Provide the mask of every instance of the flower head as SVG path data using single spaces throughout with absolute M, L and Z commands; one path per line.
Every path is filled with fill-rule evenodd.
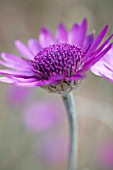
M 106 53 L 104 57 L 97 62 L 92 68 L 91 66 L 91 71 L 95 74 L 99 76 L 101 76 L 110 81 L 113 82 L 113 45 L 112 48 L 107 52 L 109 53 Z
M 87 21 L 88 20 L 84 19 L 81 24 L 74 24 L 69 32 L 67 32 L 65 27 L 62 23 L 58 27 L 55 37 L 44 27 L 39 35 L 39 41 L 35 39 L 30 39 L 27 46 L 18 40 L 15 43 L 17 48 L 22 55 L 22 59 L 15 55 L 6 53 L 2 53 L 1 56 L 3 59 L 0 63 L 5 66 L 11 68 L 11 70 L 0 70 L 0 74 L 5 75 L 5 77 L 0 77 L 0 81 L 9 83 L 13 83 L 17 85 L 31 87 L 35 86 L 39 86 L 43 88 L 48 90 L 49 92 L 53 92 L 62 94 L 63 93 L 67 93 L 76 88 L 77 86 L 85 76 L 85 72 L 108 52 L 111 47 L 108 43 L 112 37 L 111 35 L 101 46 L 99 46 L 106 33 L 108 26 L 105 26 L 98 36 L 94 39 L 93 31 L 91 34 L 87 35 Z

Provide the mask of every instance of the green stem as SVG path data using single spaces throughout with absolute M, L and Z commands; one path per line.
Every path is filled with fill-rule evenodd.
M 72 93 L 67 93 L 69 94 L 63 95 L 63 100 L 65 104 L 67 111 L 68 117 L 70 128 L 70 150 L 69 161 L 68 170 L 77 170 L 77 165 L 78 149 L 78 136 L 77 121 L 77 115 L 75 106 L 74 99 Z

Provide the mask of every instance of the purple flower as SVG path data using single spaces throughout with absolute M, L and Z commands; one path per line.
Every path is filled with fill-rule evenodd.
M 37 102 L 32 104 L 25 110 L 23 115 L 22 117 L 25 128 L 29 131 L 34 133 L 37 132 L 44 131 L 50 128 L 56 126 L 54 125 L 61 121 L 61 115 L 64 111 L 59 105 L 59 104 L 52 101 L 43 101 L 41 102 Z
M 108 43 L 112 37 L 112 35 L 100 46 L 99 46 L 105 35 L 108 28 L 107 24 L 95 39 L 93 37 L 93 33 L 87 35 L 87 20 L 85 19 L 79 24 L 75 23 L 72 27 L 68 33 L 63 23 L 59 25 L 56 31 L 55 38 L 50 31 L 45 28 L 42 29 L 39 35 L 39 40 L 35 39 L 30 39 L 27 46 L 20 41 L 18 39 L 15 43 L 16 47 L 22 56 L 21 58 L 15 55 L 7 53 L 2 53 L 1 56 L 3 60 L 0 61 L 0 64 L 12 69 L 10 70 L 0 70 L 0 74 L 5 75 L 5 77 L 0 77 L 0 81 L 9 83 L 13 83 L 17 85 L 31 87 L 35 86 L 39 86 L 46 89 L 50 92 L 61 93 L 67 93 L 74 89 L 85 76 L 85 72 L 100 59 L 109 51 L 111 47 Z
M 99 60 L 92 68 L 91 66 L 91 71 L 95 74 L 99 76 L 101 76 L 112 82 L 113 82 L 113 45 L 112 48 L 106 53 L 104 57 Z

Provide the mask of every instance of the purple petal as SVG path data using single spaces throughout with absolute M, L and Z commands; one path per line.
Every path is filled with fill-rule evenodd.
M 50 80 L 41 80 L 37 81 L 36 79 L 36 82 L 20 83 L 19 82 L 15 83 L 20 86 L 32 87 L 36 86 L 40 86 L 53 84 L 57 82 L 58 81 L 62 80 L 64 78 L 61 74 L 61 76 L 59 75 L 54 75 L 56 76 L 52 76 L 48 79 Z
M 10 83 L 14 83 L 14 82 L 11 78 L 5 77 L 0 77 L 0 82 Z
M 39 41 L 42 47 L 45 48 L 43 47 L 48 47 L 50 45 L 55 43 L 54 37 L 53 36 L 51 32 L 50 32 L 45 28 L 43 28 L 40 33 L 39 36 Z
M 88 69 L 92 66 L 98 61 L 111 49 L 112 45 L 111 43 L 107 48 L 102 51 L 99 55 L 94 58 L 90 58 L 92 59 L 90 60 L 84 64 L 81 70 L 79 70 L 79 72 L 83 70 L 84 70 L 84 71 Z
M 97 49 L 97 52 L 96 50 L 94 54 L 98 54 L 107 44 L 111 39 L 113 37 L 113 33 L 101 46 Z
M 76 80 L 82 79 L 86 77 L 86 75 L 76 74 L 70 77 L 67 77 L 66 79 L 67 81 Z
M 37 82 L 39 80 L 36 78 L 32 78 L 32 77 L 27 79 L 18 77 L 11 77 L 15 82 L 16 84 L 16 82 L 19 83 L 26 83 Z
M 110 72 L 110 74 L 102 74 L 100 75 L 109 81 L 113 83 L 113 73 Z
M 90 56 L 96 49 L 101 42 L 105 35 L 107 31 L 108 27 L 108 26 L 107 24 L 104 28 L 93 42 L 89 50 L 86 54 L 85 57 Z
M 34 59 L 34 55 L 33 54 L 30 50 L 25 44 L 18 40 L 16 40 L 15 43 L 15 45 L 18 50 L 22 55 L 23 56 L 29 59 Z
M 92 43 L 94 39 L 94 33 L 92 31 L 92 33 L 88 35 L 84 42 L 83 46 L 83 50 L 86 51 L 87 51 L 87 50 L 90 46 Z
M 104 67 L 106 67 L 108 70 L 113 72 L 113 64 L 112 66 L 113 63 L 111 63 L 111 65 L 108 64 L 110 63 L 103 63 Z
M 103 63 L 104 62 L 105 62 L 107 66 L 113 68 L 113 45 L 112 47 L 106 55 L 101 59 Z
M 57 74 L 53 75 L 50 77 L 49 76 L 48 84 L 54 83 L 58 81 L 60 81 L 65 78 L 63 75 L 55 75 Z
M 21 72 L 13 70 L 0 70 L 0 74 L 6 75 L 9 76 L 7 75 L 12 76 L 23 78 L 27 78 L 35 76 L 34 75 L 34 73 L 32 72 Z
M 103 61 L 104 60 L 99 60 L 96 64 L 91 67 L 90 70 L 95 74 L 99 76 L 103 76 L 101 75 L 103 74 L 107 76 L 111 73 L 113 74 L 113 67 L 112 69 L 110 65 L 105 65 L 108 64 Z
M 1 56 L 6 62 L 20 62 L 22 59 L 22 61 L 24 60 L 19 57 L 19 56 L 12 54 L 4 52 L 3 53 L 2 51 Z
M 101 70 L 103 72 L 104 71 L 105 73 L 107 69 L 106 69 L 101 61 L 99 61 L 89 69 L 93 72 L 93 73 L 99 76 L 101 76 L 100 74 Z
M 59 42 L 64 43 L 62 42 L 67 42 L 67 31 L 64 25 L 62 23 L 60 24 L 59 25 L 56 32 L 56 36 L 54 37 L 56 37 L 56 41 Z
M 7 53 L 1 53 L 1 56 L 5 61 L 0 60 L 0 64 L 4 65 L 4 66 L 20 71 L 18 70 L 23 71 L 29 71 L 31 67 L 28 63 L 26 63 L 28 62 L 23 59 L 15 55 Z
M 79 46 L 82 47 L 83 43 L 84 40 L 86 36 L 87 26 L 87 21 L 88 20 L 84 19 L 81 24 L 80 27 L 78 24 L 74 24 L 69 33 L 68 37 L 68 41 L 70 44 L 74 44 Z
M 37 82 L 29 82 L 25 83 L 21 82 L 16 82 L 15 84 L 19 86 L 26 87 L 31 87 L 40 86 L 44 85 L 44 81 L 37 81 L 39 82 L 35 81 Z M 45 82 L 46 82 L 46 81 L 45 80 Z
M 34 55 L 35 55 L 40 51 L 41 47 L 37 39 L 30 39 L 28 42 L 29 49 L 31 50 Z
M 113 36 L 112 34 L 101 46 L 97 49 L 97 51 L 93 53 L 94 54 L 89 57 L 88 56 L 83 58 L 82 61 L 83 62 L 85 62 L 92 59 L 93 58 L 95 58 L 93 57 L 97 55 L 101 52 L 102 48 L 103 50 L 104 48 L 109 41 L 110 41 Z M 107 58 L 109 57 L 105 57 L 103 58 Z M 110 57 L 109 60 L 110 62 Z M 110 51 L 111 51 L 111 50 L 110 49 Z M 107 52 L 107 54 L 108 54 L 108 53 Z M 87 55 L 87 54 L 86 53 L 86 55 Z

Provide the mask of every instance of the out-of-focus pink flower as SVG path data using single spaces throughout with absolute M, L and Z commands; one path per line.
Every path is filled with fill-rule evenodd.
M 24 125 L 27 129 L 28 130 L 32 132 L 35 132 L 47 130 L 47 129 L 52 127 L 60 121 L 63 110 L 58 104 L 52 101 L 43 101 L 38 103 L 34 103 L 27 108 L 24 113 L 23 116 Z
M 9 104 L 13 106 L 21 105 L 25 103 L 27 99 L 29 93 L 29 89 L 24 87 L 20 87 L 13 85 L 11 85 L 8 89 L 7 87 L 6 95 L 6 99 Z
M 91 66 L 91 71 L 95 74 L 99 76 L 102 76 L 108 80 L 112 82 L 113 82 L 113 45 L 112 48 L 106 53 L 108 54 L 104 54 L 106 55 L 100 60 L 92 67 Z
M 68 145 L 68 141 L 66 137 L 67 136 L 58 136 L 52 135 L 49 137 L 46 136 L 42 141 L 41 139 L 41 142 L 36 145 L 35 144 L 34 151 L 35 154 L 41 161 L 42 162 L 46 164 L 57 164 L 67 160 L 68 158 L 68 149 L 69 149 Z
M 110 168 L 112 167 L 113 169 L 113 141 L 108 141 L 104 143 L 98 148 L 98 149 L 96 153 L 96 157 L 99 164 L 100 165 L 104 167 L 106 167 L 106 169 L 107 170 L 107 168 Z

